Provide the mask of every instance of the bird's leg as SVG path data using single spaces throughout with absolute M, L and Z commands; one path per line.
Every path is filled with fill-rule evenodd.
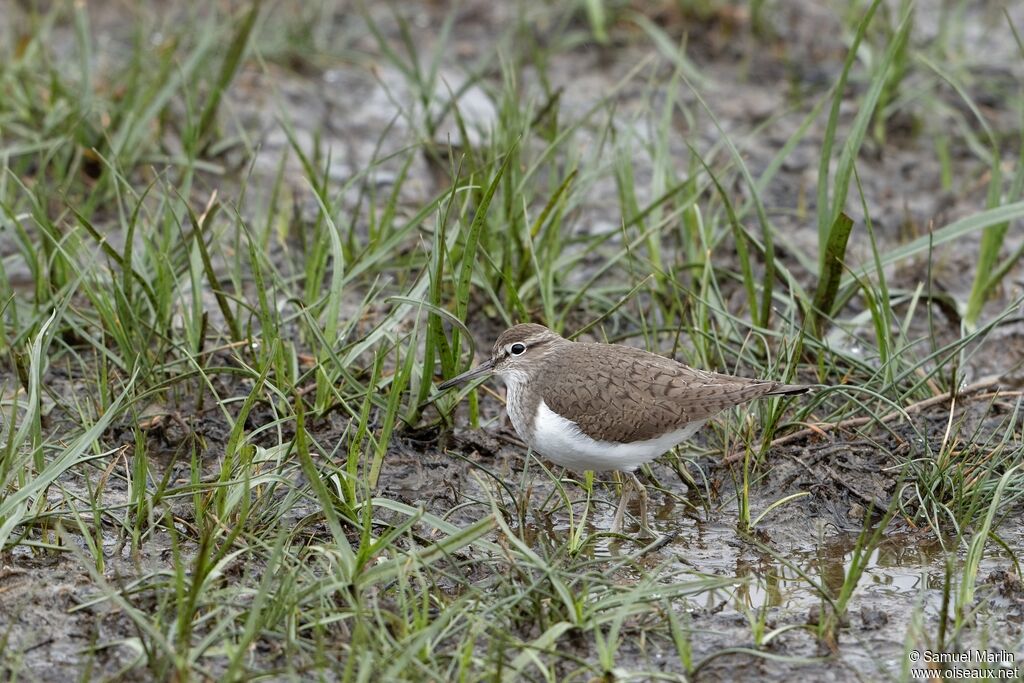
M 648 494 L 645 487 L 640 481 L 634 472 L 630 472 L 629 477 L 639 496 L 640 513 L 639 517 L 640 529 L 640 537 L 645 538 L 656 538 L 659 536 L 648 527 Z
M 630 488 L 632 481 L 628 478 L 623 478 L 620 472 L 616 471 L 614 475 L 616 479 L 620 484 L 621 490 L 621 498 L 615 513 L 610 530 L 611 533 L 616 534 L 621 533 L 626 509 L 629 499 Z

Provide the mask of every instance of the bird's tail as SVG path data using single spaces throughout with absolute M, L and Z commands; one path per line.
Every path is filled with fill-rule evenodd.
M 812 385 L 798 385 L 778 384 L 770 391 L 765 395 L 795 395 L 805 393 L 811 389 Z

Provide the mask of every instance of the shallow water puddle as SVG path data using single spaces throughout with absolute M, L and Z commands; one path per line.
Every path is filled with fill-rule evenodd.
M 856 535 L 831 539 L 819 548 L 796 548 L 789 551 L 784 561 L 765 554 L 763 562 L 756 564 L 738 564 L 736 577 L 751 579 L 737 588 L 733 597 L 749 608 L 766 607 L 799 608 L 821 603 L 821 595 L 814 582 L 826 589 L 830 595 L 838 595 L 856 559 Z M 915 596 L 923 589 L 941 589 L 942 578 L 930 572 L 934 561 L 941 556 L 941 549 L 935 542 L 909 545 L 898 539 L 892 539 L 873 551 L 868 558 L 863 575 L 858 582 L 858 590 L 881 590 L 893 596 Z

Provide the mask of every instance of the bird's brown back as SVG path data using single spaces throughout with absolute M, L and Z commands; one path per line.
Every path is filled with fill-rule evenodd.
M 592 343 L 571 343 L 571 349 L 560 349 L 556 357 L 546 359 L 545 367 L 534 373 L 530 383 L 551 410 L 577 424 L 584 433 L 594 439 L 622 443 L 648 440 L 696 421 L 705 419 L 723 410 L 765 395 L 801 393 L 809 387 L 735 377 L 691 368 L 672 359 L 627 346 Z

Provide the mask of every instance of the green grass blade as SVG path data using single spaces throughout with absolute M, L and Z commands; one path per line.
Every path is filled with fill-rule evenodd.
M 847 245 L 854 223 L 850 217 L 841 213 L 831 227 L 825 253 L 825 258 L 813 302 L 813 328 L 819 338 L 823 338 L 826 331 L 827 320 L 833 313 L 832 309 L 844 270 L 844 258 Z

